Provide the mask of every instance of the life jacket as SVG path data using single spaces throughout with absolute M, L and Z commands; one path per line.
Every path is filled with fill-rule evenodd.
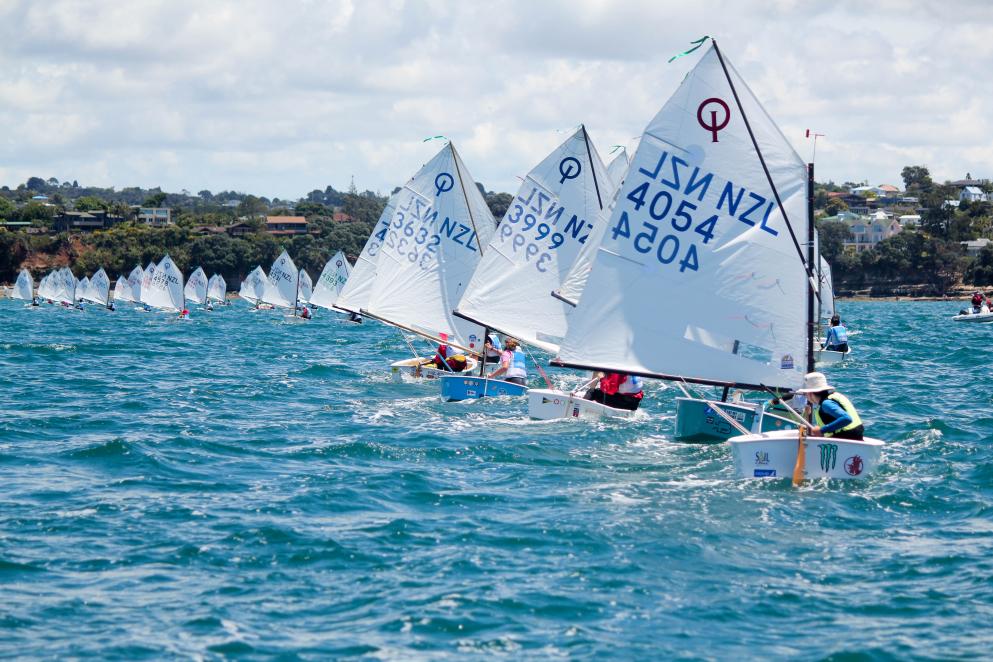
M 512 352 L 510 365 L 506 373 L 506 377 L 527 378 L 526 357 L 523 351 L 519 347 Z
M 643 395 L 643 382 L 640 377 L 632 375 L 622 375 L 617 387 L 617 393 L 627 395 L 632 395 L 640 399 Z
M 847 397 L 839 393 L 835 392 L 830 394 L 827 398 L 839 404 L 852 420 L 850 424 L 835 432 L 823 434 L 826 438 L 832 436 L 837 432 L 853 430 L 862 425 L 862 421 L 855 407 Z M 819 405 L 814 412 L 814 421 L 819 428 L 829 424 L 836 419 L 827 412 L 823 412 L 823 417 L 821 408 Z
M 461 354 L 457 354 L 447 359 L 447 363 L 450 369 L 455 372 L 461 372 L 465 370 L 467 365 L 467 360 L 465 356 Z

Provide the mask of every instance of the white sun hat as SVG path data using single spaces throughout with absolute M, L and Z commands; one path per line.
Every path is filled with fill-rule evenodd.
M 812 372 L 805 375 L 803 388 L 796 390 L 796 393 L 814 393 L 824 391 L 833 391 L 835 388 L 829 385 L 824 374 L 820 372 Z

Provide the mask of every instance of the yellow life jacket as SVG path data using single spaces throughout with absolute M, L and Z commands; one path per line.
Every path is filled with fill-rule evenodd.
M 830 394 L 827 398 L 834 401 L 839 404 L 852 420 L 850 424 L 837 431 L 829 433 L 824 433 L 824 437 L 829 437 L 839 432 L 853 430 L 862 425 L 862 421 L 857 411 L 854 406 L 848 398 L 840 393 L 835 392 Z M 823 427 L 832 421 L 824 422 L 822 419 L 820 406 L 818 406 L 814 413 L 815 424 L 819 427 Z

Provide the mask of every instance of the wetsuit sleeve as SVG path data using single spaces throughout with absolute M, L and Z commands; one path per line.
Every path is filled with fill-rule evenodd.
M 820 404 L 821 410 L 831 416 L 837 417 L 832 422 L 822 427 L 822 433 L 830 433 L 835 432 L 843 428 L 852 423 L 852 419 L 838 403 L 832 400 L 826 400 Z

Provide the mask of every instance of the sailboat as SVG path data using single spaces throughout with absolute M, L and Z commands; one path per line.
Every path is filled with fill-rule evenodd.
M 330 310 L 334 309 L 344 287 L 349 279 L 351 268 L 344 253 L 339 250 L 326 264 L 319 277 L 308 300 L 310 304 Z
M 310 304 L 313 291 L 313 281 L 306 270 L 302 268 L 299 269 L 298 301 L 300 305 L 306 304 Z
M 146 292 L 143 287 L 142 300 L 150 306 L 165 311 L 183 311 L 185 307 L 184 285 L 182 273 L 167 253 L 155 268 Z
M 817 278 L 819 289 L 817 324 L 819 329 L 824 320 L 830 320 L 836 310 L 832 276 L 830 266 L 817 250 L 818 258 Z M 822 341 L 818 340 L 817 347 L 815 347 L 815 363 L 825 365 L 837 364 L 844 361 L 851 352 L 850 348 L 845 352 L 823 349 L 819 348 Z M 815 240 L 815 246 L 819 243 Z
M 113 301 L 116 303 L 131 301 L 131 288 L 125 276 L 122 274 L 118 276 L 115 282 Z
M 483 197 L 452 143 L 448 143 L 397 193 L 396 207 L 379 252 L 375 279 L 364 314 L 407 331 L 466 353 L 466 373 L 477 365 L 473 355 L 483 351 L 483 328 L 452 314 L 497 226 Z M 395 381 L 407 376 L 435 377 L 451 370 L 421 367 L 430 358 L 417 357 L 391 364 L 391 372 Z
M 352 321 L 361 322 L 360 312 L 367 307 L 374 283 L 376 279 L 379 254 L 392 220 L 400 191 L 391 196 L 366 242 L 351 271 L 346 270 L 347 262 L 340 268 L 344 269 L 346 282 L 340 286 L 339 294 L 332 304 L 335 309 L 349 313 Z M 318 282 L 317 290 L 322 288 L 322 283 Z M 330 289 L 335 289 L 337 285 L 329 285 Z M 324 305 L 318 301 L 316 305 Z M 336 270 L 340 269 L 336 264 Z M 340 270 L 337 276 L 341 276 Z
M 90 284 L 89 283 L 89 278 L 85 276 L 77 282 L 73 292 L 73 303 L 78 304 L 85 299 L 88 293 Z
M 204 307 L 207 303 L 208 281 L 205 273 L 201 267 L 197 267 L 187 280 L 184 289 L 184 297 L 186 301 L 190 301 Z
M 287 251 L 283 250 L 279 257 L 274 261 L 270 269 L 262 298 L 263 303 L 268 303 L 278 308 L 291 310 L 292 314 L 285 317 L 299 320 L 297 312 L 300 290 L 300 273 Z
M 207 292 L 208 301 L 216 301 L 222 304 L 226 302 L 226 291 L 227 289 L 226 282 L 222 276 L 214 273 L 208 281 Z
M 141 300 L 141 291 L 144 275 L 144 271 L 140 265 L 136 265 L 127 277 L 126 284 L 121 301 L 138 304 Z
M 147 299 L 154 276 L 158 265 L 152 260 L 144 270 L 140 287 L 138 294 L 137 301 L 143 305 L 138 309 L 143 311 L 150 310 L 153 306 Z
M 458 317 L 515 338 L 522 342 L 550 352 L 557 352 L 562 338 L 566 333 L 571 306 L 553 296 L 593 228 L 599 221 L 613 186 L 584 125 L 580 127 L 528 173 L 480 261 L 454 313 Z M 526 386 L 483 377 L 482 372 L 478 377 L 441 376 L 442 399 L 450 401 L 496 395 L 522 395 L 528 391 Z
M 239 292 L 239 296 L 248 301 L 253 305 L 253 309 L 257 309 L 263 298 L 268 282 L 268 278 L 261 266 L 258 266 L 242 281 Z
M 713 43 L 645 131 L 619 194 L 588 280 L 555 363 L 559 365 L 750 390 L 794 391 L 813 367 L 813 323 L 816 288 L 813 277 L 812 175 L 736 72 Z M 783 418 L 783 430 L 772 435 L 757 434 L 731 439 L 737 472 L 743 476 L 784 476 L 784 467 L 750 467 L 749 461 L 780 462 L 819 445 L 834 444 L 840 454 L 859 448 L 859 477 L 869 474 L 879 458 L 879 444 L 809 437 L 802 443 L 792 421 Z M 708 408 L 724 413 L 728 405 L 699 398 L 677 398 L 677 432 L 700 429 Z M 821 476 L 816 463 L 807 463 L 808 477 Z M 755 404 L 762 427 L 767 418 Z M 750 431 L 736 419 L 735 429 Z
M 105 307 L 109 304 L 110 299 L 109 278 L 103 268 L 100 268 L 87 282 L 78 298 L 100 304 Z
M 15 299 L 19 299 L 27 301 L 32 301 L 34 296 L 34 285 L 32 276 L 28 269 L 22 269 L 19 274 L 10 296 Z

